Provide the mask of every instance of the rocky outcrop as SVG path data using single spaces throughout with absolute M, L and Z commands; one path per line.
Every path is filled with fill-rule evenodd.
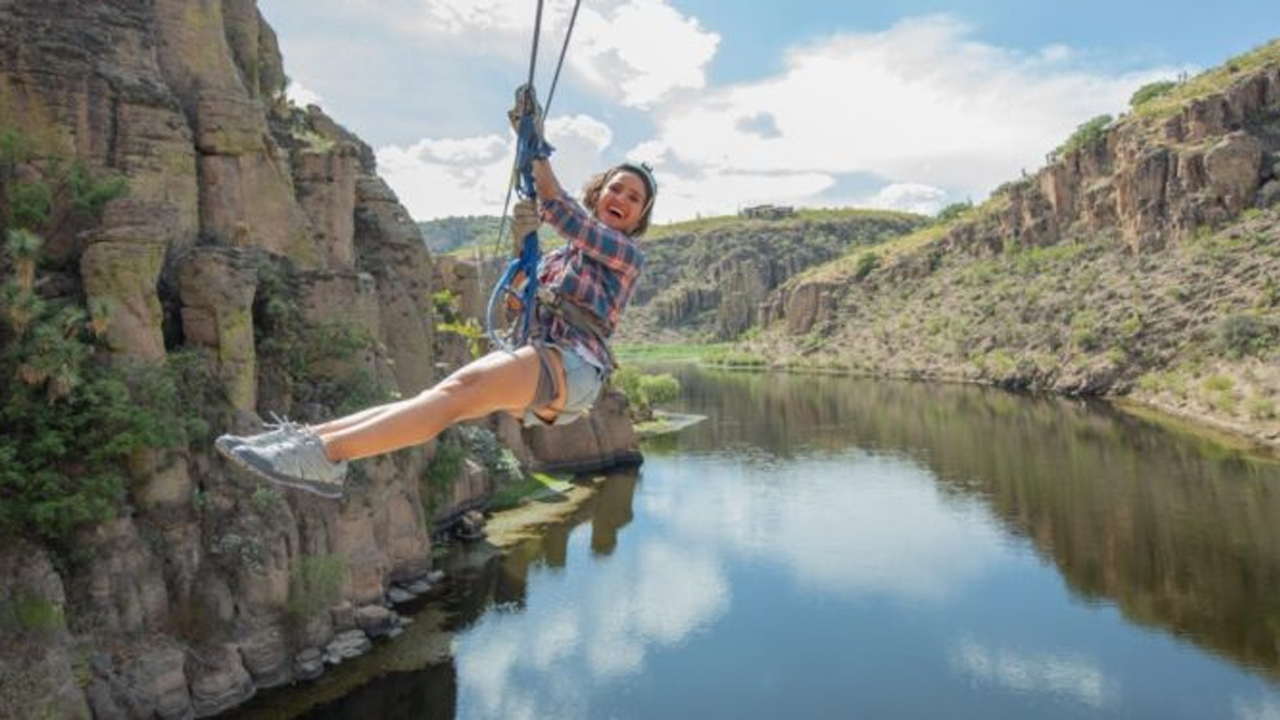
M 44 178 L 60 159 L 74 159 L 94 176 L 119 175 L 128 187 L 92 220 L 69 213 L 48 224 L 36 288 L 43 298 L 84 305 L 120 379 L 164 387 L 185 372 L 182 422 L 256 432 L 268 411 L 289 412 L 307 421 L 421 391 L 442 377 L 432 297 L 441 281 L 457 285 L 463 312 L 479 314 L 483 303 L 474 267 L 451 264 L 438 269 L 408 213 L 376 171 L 373 150 L 314 106 L 296 109 L 284 97 L 285 74 L 276 39 L 253 0 L 160 0 L 150 1 L 0 3 L 0 132 L 16 131 L 33 146 L 13 177 Z M 374 639 L 395 635 L 403 624 L 390 605 L 430 589 L 433 517 L 424 506 L 421 481 L 434 447 L 410 449 L 353 465 L 345 498 L 337 502 L 261 484 L 222 462 L 203 439 L 191 447 L 155 447 L 136 451 L 111 472 L 129 476 L 119 507 L 76 510 L 113 517 L 66 540 L 57 564 L 36 544 L 0 548 L 1 716 L 179 718 L 212 716 L 241 704 L 260 690 L 319 676 L 327 666 L 368 650 Z M 636 445 L 616 401 L 591 421 L 556 430 L 584 440 L 540 440 L 548 457 L 628 457 Z M 456 478 L 449 503 L 475 507 L 494 491 L 494 478 L 473 464 Z M 527 465 L 537 460 L 511 418 L 490 420 Z
M 620 464 L 635 464 L 642 460 L 637 437 L 627 415 L 627 400 L 620 392 L 609 390 L 600 397 L 591 412 L 574 422 L 559 426 L 525 428 L 524 435 L 537 465 L 544 470 L 554 472 L 591 473 Z
M 659 328 L 721 340 L 734 338 L 761 321 L 760 307 L 772 291 L 805 269 L 832 260 L 856 246 L 873 244 L 919 227 L 925 219 L 907 214 L 867 212 L 834 219 L 787 218 L 775 221 L 745 220 L 728 227 L 673 235 L 642 244 L 647 258 L 644 276 L 637 287 L 627 319 L 620 330 L 624 339 L 643 338 L 655 335 Z
M 994 236 L 1014 238 L 1022 246 L 1049 246 L 1067 238 L 1115 232 L 1133 252 L 1153 251 L 1205 228 L 1218 226 L 1260 201 L 1267 203 L 1270 195 L 1263 190 L 1275 180 L 1275 154 L 1280 148 L 1280 135 L 1273 126 L 1280 111 L 1280 68 L 1274 67 L 1243 77 L 1224 90 L 1190 102 L 1158 121 L 1136 116 L 1118 123 L 1101 139 L 1053 161 L 1029 179 L 1011 184 L 1006 191 L 1007 205 L 995 208 L 993 216 L 958 224 L 948 236 L 952 247 L 974 247 L 974 235 L 993 236 L 989 230 L 975 231 L 974 224 L 994 221 Z

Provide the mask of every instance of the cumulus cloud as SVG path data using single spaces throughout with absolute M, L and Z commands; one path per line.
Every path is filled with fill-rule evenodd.
M 948 195 L 945 190 L 933 186 L 917 183 L 895 183 L 884 187 L 866 201 L 866 205 L 872 208 L 895 210 L 924 214 L 934 214 L 947 204 Z
M 286 89 L 286 97 L 299 107 L 305 107 L 312 104 L 319 105 L 323 103 L 323 98 L 317 93 L 298 82 L 294 81 L 289 84 Z
M 496 215 L 502 212 L 514 156 L 514 138 L 510 136 L 486 135 L 464 138 L 424 139 L 406 147 L 391 145 L 377 150 L 378 169 L 416 220 L 455 215 Z M 612 142 L 612 133 L 607 125 L 586 115 L 573 115 L 549 120 L 546 127 L 547 140 L 556 146 L 556 172 L 571 193 L 594 172 L 605 165 L 603 154 Z
M 1073 54 L 1066 46 L 1052 46 L 1037 53 L 1020 53 L 976 41 L 970 27 L 949 16 L 934 16 L 903 21 L 881 32 L 838 35 L 790 50 L 782 73 L 757 81 L 716 88 L 658 109 L 656 142 L 665 148 L 668 157 L 701 171 L 711 180 L 700 187 L 701 211 L 712 213 L 730 212 L 741 203 L 735 190 L 713 182 L 728 173 L 809 175 L 865 172 L 885 177 L 893 188 L 860 200 L 864 204 L 902 202 L 898 207 L 935 209 L 948 199 L 936 196 L 921 202 L 921 188 L 948 188 L 960 196 L 985 196 L 993 187 L 1041 164 L 1045 154 L 1070 134 L 1076 125 L 1098 114 L 1122 110 L 1134 88 L 1154 78 L 1169 76 L 1173 70 L 1161 69 L 1115 75 L 1088 72 L 1071 65 Z M 768 118 L 768 132 L 760 132 L 761 118 Z

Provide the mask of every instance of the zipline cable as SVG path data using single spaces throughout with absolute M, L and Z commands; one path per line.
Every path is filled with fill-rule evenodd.
M 533 311 L 537 286 L 537 272 L 540 256 L 536 231 L 523 238 L 521 250 L 517 258 L 511 261 L 506 270 L 493 289 L 486 311 L 487 334 L 493 344 L 504 349 L 511 350 L 527 341 L 534 320 Z M 536 127 L 529 107 L 525 107 L 517 128 L 517 149 L 495 246 L 495 255 L 501 244 L 506 225 L 512 190 L 517 190 L 523 199 L 533 199 L 536 195 L 532 174 L 532 159 L 548 155 L 553 149 L 541 136 L 540 129 Z M 494 311 L 500 299 L 509 294 L 520 303 L 521 312 L 507 337 L 499 337 L 494 320 Z M 582 0 L 575 1 L 553 77 L 545 108 L 542 114 L 544 120 L 551 105 Z M 536 67 L 543 9 L 543 0 L 538 0 L 528 79 L 526 90 L 530 99 L 536 100 L 533 83 Z M 525 286 L 519 294 L 510 287 L 520 272 L 525 275 Z

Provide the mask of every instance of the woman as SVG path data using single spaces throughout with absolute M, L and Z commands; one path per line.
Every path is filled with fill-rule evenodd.
M 308 427 L 286 422 L 270 432 L 248 437 L 220 436 L 214 446 L 234 463 L 270 481 L 334 498 L 342 495 L 348 461 L 378 455 L 428 441 L 453 424 L 504 410 L 528 423 L 565 424 L 589 411 L 614 364 L 607 343 L 628 302 L 644 260 L 634 240 L 648 228 L 658 187 L 649 168 L 641 164 L 623 163 L 596 176 L 586 187 L 581 205 L 565 192 L 545 157 L 533 161 L 533 175 L 542 218 L 567 240 L 566 246 L 544 257 L 539 267 L 540 291 L 532 342 L 514 351 L 496 351 L 469 364 L 413 398 L 378 406 L 332 421 Z M 516 220 L 528 222 L 533 208 L 527 208 Z

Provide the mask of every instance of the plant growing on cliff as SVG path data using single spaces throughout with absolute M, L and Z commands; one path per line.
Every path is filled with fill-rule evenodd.
M 341 589 L 347 581 L 349 572 L 346 559 L 340 555 L 324 554 L 303 556 L 290 574 L 288 598 L 285 609 L 287 614 L 296 619 L 307 619 L 327 611 L 341 600 Z
M 290 273 L 283 265 L 264 259 L 259 268 L 260 281 L 254 321 L 255 342 L 261 364 L 283 373 L 287 378 L 294 403 L 306 406 L 319 406 L 328 414 L 341 415 L 391 400 L 392 395 L 365 366 L 359 355 L 374 352 L 376 345 L 372 338 L 343 324 L 307 322 L 293 298 Z
M 1130 108 L 1136 109 L 1148 102 L 1157 98 L 1165 95 L 1177 87 L 1177 83 L 1169 80 L 1162 80 L 1149 83 L 1142 86 L 1136 91 L 1132 95 L 1130 99 Z
M 51 217 L 88 221 L 105 203 L 123 192 L 123 184 L 114 179 L 100 179 L 77 165 L 44 158 L 41 171 L 28 164 L 29 151 L 19 135 L 0 133 L 0 229 L 5 239 L 0 265 L 13 271 L 0 289 L 0 462 L 0 536 L 32 536 L 63 550 L 74 531 L 113 517 L 120 509 L 141 450 L 182 445 L 191 427 L 174 410 L 181 407 L 174 378 L 162 369 L 132 367 L 108 360 L 98 341 L 105 327 L 72 298 L 47 295 L 39 285 L 45 243 L 37 231 L 43 227 L 58 231 Z
M 1050 155 L 1054 158 L 1059 158 L 1090 146 L 1102 139 L 1107 129 L 1112 123 L 1114 119 L 1110 114 L 1104 114 L 1095 117 L 1078 126 L 1073 134 Z

